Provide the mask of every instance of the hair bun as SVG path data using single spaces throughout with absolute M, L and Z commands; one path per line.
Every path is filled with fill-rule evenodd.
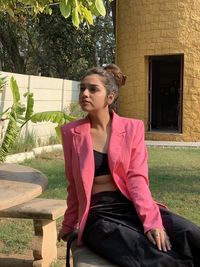
M 124 75 L 123 74 L 118 66 L 114 64 L 110 64 L 106 66 L 105 65 L 104 69 L 113 75 L 114 78 L 119 88 L 120 87 L 122 86 L 125 85 L 126 80 L 126 76 Z

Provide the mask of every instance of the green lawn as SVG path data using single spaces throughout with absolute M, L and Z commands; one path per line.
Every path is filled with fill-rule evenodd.
M 179 213 L 181 215 L 186 217 L 196 223 L 200 226 L 200 215 L 199 211 L 200 203 L 200 149 L 179 149 L 153 148 L 149 148 L 149 173 L 151 189 L 153 193 L 154 198 L 158 201 L 167 204 L 170 209 L 175 212 Z
M 148 148 L 149 156 L 149 169 L 150 185 L 154 198 L 158 201 L 167 204 L 170 209 L 188 218 L 200 226 L 200 215 L 199 211 L 200 201 L 200 149 L 190 149 Z M 66 193 L 66 184 L 64 170 L 64 166 L 62 154 L 60 152 L 52 154 L 44 154 L 36 159 L 27 161 L 22 165 L 28 165 L 41 171 L 49 178 L 49 188 L 39 197 L 50 198 L 56 198 L 65 199 Z M 31 246 L 31 238 L 33 234 L 32 223 L 27 220 L 22 220 L 0 219 L 0 252 L 5 252 L 9 253 L 14 252 L 20 252 L 24 249 Z M 62 221 L 58 221 L 58 228 L 61 222 Z

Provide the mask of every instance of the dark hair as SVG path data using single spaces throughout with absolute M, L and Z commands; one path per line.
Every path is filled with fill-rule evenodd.
M 107 91 L 107 94 L 109 94 L 114 91 L 115 93 L 115 99 L 113 103 L 111 104 L 109 108 L 112 109 L 116 109 L 116 100 L 117 102 L 119 88 L 124 85 L 126 80 L 126 76 L 122 74 L 121 70 L 120 69 L 117 65 L 113 64 L 109 64 L 104 67 L 95 67 L 88 70 L 82 78 L 81 80 L 82 80 L 87 76 L 94 74 L 96 74 L 103 78 L 102 81 Z
M 126 79 L 127 77 L 124 75 L 123 74 L 121 70 L 117 65 L 113 64 L 108 64 L 110 65 L 107 65 L 103 68 L 108 72 L 112 74 L 110 75 L 113 75 L 116 82 L 119 88 L 124 85 L 125 85 Z

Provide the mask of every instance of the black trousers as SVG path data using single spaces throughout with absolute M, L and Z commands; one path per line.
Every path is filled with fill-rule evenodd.
M 141 222 L 132 203 L 118 191 L 112 191 L 110 192 L 101 192 L 92 196 L 91 205 L 96 207 L 91 208 L 83 235 L 84 241 L 89 248 L 111 262 L 121 267 L 200 267 L 200 228 L 191 222 L 177 215 L 172 213 L 166 209 L 160 208 L 163 223 L 172 244 L 172 248 L 170 251 L 166 252 L 159 251 L 156 246 L 151 243 L 143 233 L 143 227 Z

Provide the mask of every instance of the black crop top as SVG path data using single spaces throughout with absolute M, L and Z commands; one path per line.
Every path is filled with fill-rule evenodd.
M 108 157 L 106 153 L 99 152 L 94 150 L 94 154 L 95 168 L 95 175 L 93 176 L 98 176 L 110 174 L 110 171 L 108 161 Z

